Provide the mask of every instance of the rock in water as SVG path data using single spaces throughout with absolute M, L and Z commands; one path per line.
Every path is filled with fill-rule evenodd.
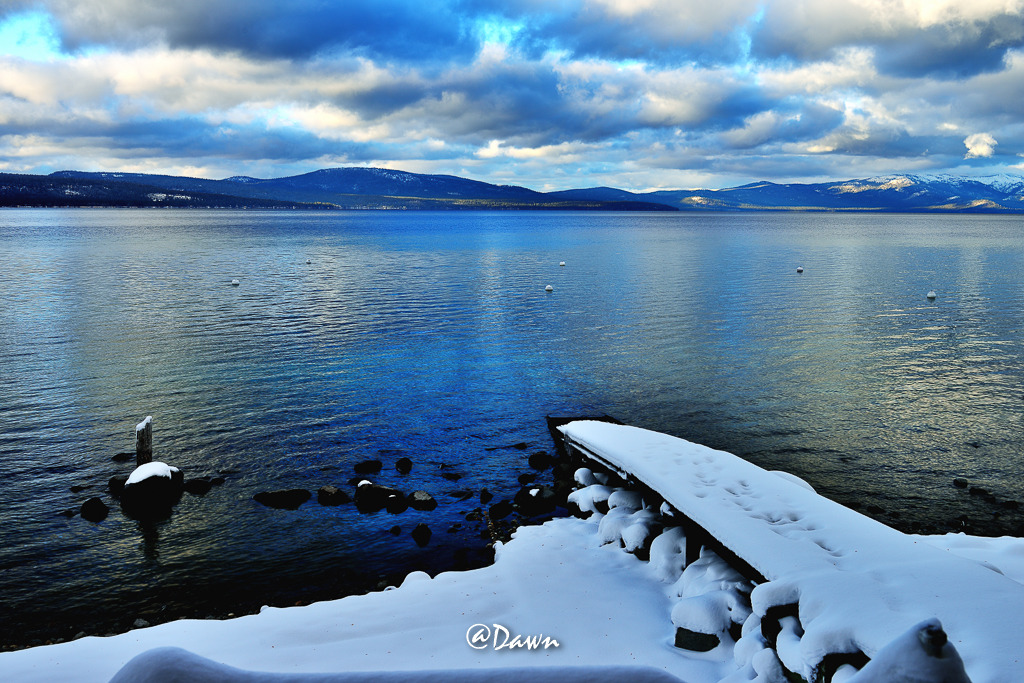
M 310 491 L 303 489 L 291 489 L 287 490 L 280 490 L 268 492 L 261 492 L 254 495 L 253 499 L 266 506 L 277 509 L 285 509 L 294 510 L 310 499 L 312 495 Z
M 396 462 L 395 466 L 397 471 L 401 474 L 407 474 L 411 471 L 413 464 L 411 460 L 407 457 L 400 457 Z
M 203 478 L 193 478 L 184 482 L 184 490 L 193 495 L 203 496 L 210 491 L 213 485 L 210 479 Z
M 121 494 L 128 479 L 128 476 L 124 475 L 113 475 L 108 482 L 109 493 L 115 498 L 120 498 Z
M 364 475 L 371 474 L 376 474 L 380 472 L 382 468 L 382 463 L 380 460 L 372 459 L 357 463 L 354 467 L 354 471 L 358 474 Z
M 404 499 L 404 495 L 399 491 L 393 488 L 364 481 L 357 486 L 354 498 L 355 505 L 360 512 L 376 512 L 388 507 L 388 500 L 396 496 Z M 394 500 L 391 507 L 395 507 Z
M 547 451 L 537 451 L 529 456 L 528 462 L 531 467 L 538 470 L 544 470 L 549 468 L 553 463 L 553 459 Z
M 514 496 L 513 503 L 524 517 L 531 517 L 554 512 L 556 507 L 557 496 L 553 488 L 546 485 L 539 486 L 525 486 Z
M 418 490 L 409 495 L 408 502 L 409 506 L 417 510 L 428 511 L 437 508 L 437 501 L 426 491 Z
M 326 506 L 335 506 L 350 502 L 350 496 L 345 492 L 332 485 L 325 485 L 318 490 L 317 499 L 320 504 Z
M 417 544 L 418 546 L 423 547 L 427 545 L 432 535 L 432 532 L 426 524 L 420 522 L 414 529 L 411 534 L 413 539 Z
M 109 513 L 109 508 L 99 497 L 91 497 L 82 504 L 80 512 L 81 517 L 89 521 L 97 523 L 105 519 Z
M 183 491 L 183 474 L 178 468 L 169 466 L 161 462 L 155 461 L 138 466 L 127 479 L 121 492 L 121 506 L 126 515 L 133 518 L 145 520 L 166 518 L 170 515 L 172 507 L 179 501 Z
M 511 502 L 506 500 L 503 500 L 490 506 L 488 513 L 491 520 L 500 520 L 507 516 L 513 512 L 513 506 Z

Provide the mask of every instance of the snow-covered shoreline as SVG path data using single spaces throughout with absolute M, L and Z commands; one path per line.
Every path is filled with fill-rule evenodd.
M 494 565 L 469 571 L 442 573 L 432 579 L 422 573 L 411 574 L 398 588 L 300 607 L 264 609 L 260 614 L 225 620 L 182 620 L 109 637 L 87 637 L 71 642 L 0 654 L 0 668 L 5 680 L 29 683 L 57 681 L 108 682 L 132 657 L 157 647 L 177 647 L 238 669 L 296 673 L 424 670 L 509 667 L 646 665 L 661 669 L 691 683 L 716 683 L 736 668 L 730 653 L 720 651 L 697 655 L 673 648 L 669 593 L 654 567 L 612 544 L 602 545 L 596 520 L 565 518 L 516 530 L 513 540 L 499 548 Z M 983 539 L 953 534 L 923 538 L 934 545 L 967 548 L 975 561 L 988 563 L 1024 584 L 1024 538 Z M 512 635 L 550 635 L 559 646 L 546 649 L 494 649 L 493 635 L 486 649 L 475 650 L 466 640 L 468 630 L 476 624 L 504 626 Z

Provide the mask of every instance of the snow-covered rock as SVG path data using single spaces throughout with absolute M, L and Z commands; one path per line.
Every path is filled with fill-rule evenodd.
M 177 468 L 158 461 L 153 461 L 139 466 L 129 476 L 120 494 L 122 508 L 126 515 L 138 519 L 159 519 L 169 516 L 172 508 L 180 499 L 183 491 L 184 481 L 182 472 Z

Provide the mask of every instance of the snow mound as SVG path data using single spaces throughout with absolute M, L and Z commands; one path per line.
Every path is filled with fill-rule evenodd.
M 155 461 L 138 466 L 131 474 L 126 482 L 125 486 L 139 483 L 152 477 L 158 477 L 171 479 L 175 473 L 179 472 L 178 468 L 170 466 L 162 462 Z

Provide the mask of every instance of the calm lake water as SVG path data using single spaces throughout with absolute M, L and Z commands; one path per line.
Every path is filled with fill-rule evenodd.
M 336 596 L 412 568 L 436 569 L 480 560 L 481 526 L 464 520 L 482 486 L 509 499 L 531 451 L 552 448 L 543 417 L 549 412 L 607 413 L 627 422 L 729 450 L 762 466 L 796 472 L 821 492 L 904 530 L 1024 534 L 1024 518 L 1011 501 L 1024 501 L 1024 221 L 1020 217 L 788 214 L 715 214 L 280 212 L 90 210 L 3 210 L 0 221 L 0 646 L 129 628 L 133 621 L 222 614 Z M 223 476 L 226 482 L 202 497 L 186 494 L 168 521 L 146 525 L 126 518 L 105 490 L 109 476 L 132 470 L 110 456 L 134 449 L 134 425 L 153 414 L 155 456 L 195 476 Z M 433 512 L 359 514 L 353 506 L 323 507 L 312 501 L 293 511 L 267 509 L 251 499 L 257 491 L 334 484 L 350 490 L 354 464 L 371 457 L 384 461 L 380 483 L 432 492 L 441 505 Z M 101 524 L 59 514 L 100 495 L 113 509 Z M 417 547 L 408 533 L 421 520 L 435 531 L 427 548 Z M 952 485 L 956 476 L 991 492 L 989 498 Z M 416 463 L 408 476 L 393 469 L 401 455 Z

